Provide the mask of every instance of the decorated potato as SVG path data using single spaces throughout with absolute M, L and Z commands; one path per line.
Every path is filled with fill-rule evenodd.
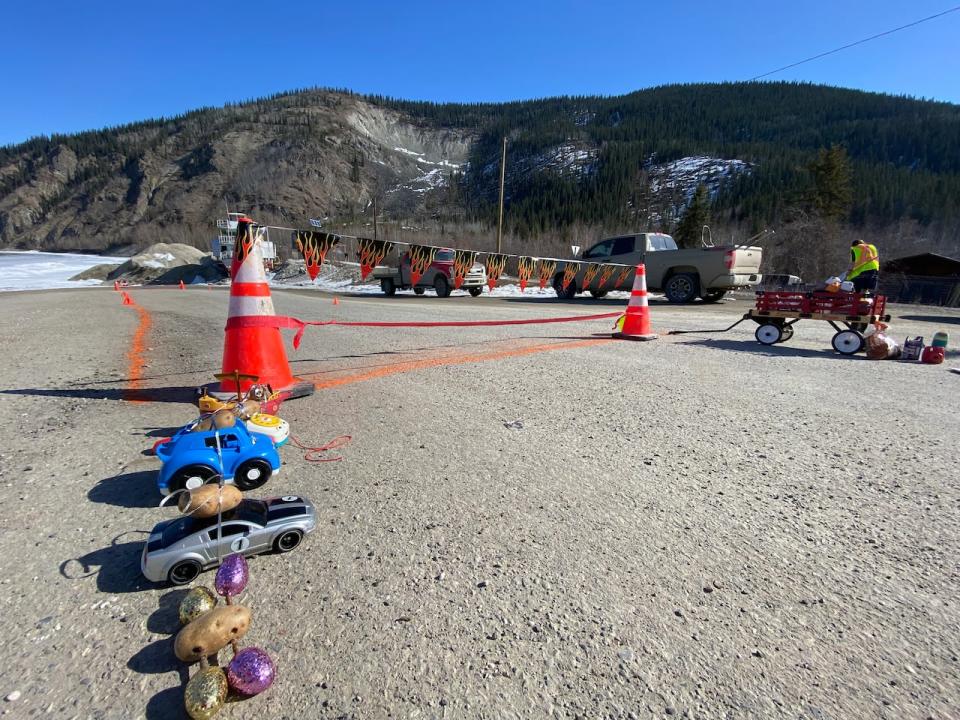
M 186 662 L 194 662 L 216 653 L 232 641 L 241 639 L 246 633 L 250 624 L 250 610 L 240 605 L 231 605 L 214 609 L 194 620 L 180 630 L 174 642 L 174 651 L 179 660 Z
M 198 518 L 206 518 L 215 516 L 218 512 L 226 512 L 238 506 L 243 499 L 241 491 L 231 484 L 221 486 L 211 483 L 181 494 L 178 501 L 180 511 Z

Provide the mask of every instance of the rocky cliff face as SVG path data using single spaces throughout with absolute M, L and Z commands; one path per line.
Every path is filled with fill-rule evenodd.
M 263 223 L 305 227 L 308 218 L 362 212 L 377 191 L 383 209 L 414 213 L 433 197 L 442 194 L 452 174 L 466 162 L 471 136 L 464 131 L 419 127 L 400 113 L 372 105 L 354 96 L 328 92 L 301 93 L 291 105 L 279 99 L 220 109 L 199 111 L 180 118 L 103 132 L 31 142 L 17 148 L 0 148 L 0 247 L 129 251 L 158 242 L 182 242 L 206 248 L 215 231 L 214 220 L 228 209 L 247 211 Z

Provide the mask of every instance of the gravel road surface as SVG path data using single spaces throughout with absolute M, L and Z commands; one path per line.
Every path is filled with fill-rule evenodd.
M 770 348 L 757 345 L 747 322 L 727 334 L 670 336 L 647 344 L 609 340 L 607 321 L 462 329 L 309 328 L 291 364 L 319 386 L 315 395 L 282 407 L 296 437 L 315 445 L 345 433 L 353 437 L 340 462 L 310 464 L 296 448 L 283 448 L 284 469 L 263 494 L 304 494 L 318 505 L 319 527 L 293 554 L 255 557 L 244 600 L 254 617 L 244 644 L 265 647 L 278 662 L 278 681 L 265 695 L 225 707 L 222 718 L 781 718 L 952 718 L 960 705 L 960 467 L 957 356 L 941 367 L 870 361 L 833 354 L 827 324 L 801 321 L 791 342 Z M 0 339 L 6 351 L 0 381 L 0 513 L 0 712 L 14 718 L 183 718 L 182 691 L 188 672 L 171 651 L 183 591 L 149 583 L 139 575 L 139 554 L 149 528 L 176 511 L 157 508 L 156 460 L 143 451 L 193 417 L 192 390 L 220 369 L 225 290 L 131 289 L 136 306 L 122 306 L 118 292 L 97 289 L 3 294 Z M 623 302 L 349 297 L 334 307 L 328 294 L 275 292 L 277 311 L 306 319 L 449 320 L 534 318 L 620 310 Z M 714 306 L 652 307 L 656 330 L 725 327 L 749 305 L 734 299 Z M 905 306 L 893 308 L 895 336 L 960 333 L 960 312 Z

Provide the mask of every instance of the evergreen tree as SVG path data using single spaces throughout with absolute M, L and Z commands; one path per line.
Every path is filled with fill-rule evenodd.
M 709 199 L 707 189 L 704 184 L 699 184 L 693 198 L 684 213 L 674 233 L 674 237 L 680 247 L 693 248 L 700 246 L 702 229 L 709 222 Z
M 810 164 L 809 169 L 813 177 L 812 205 L 814 210 L 827 220 L 838 221 L 847 217 L 851 211 L 852 201 L 852 172 L 850 162 L 846 149 L 839 145 L 834 144 L 829 149 L 823 148 L 819 151 L 817 158 Z

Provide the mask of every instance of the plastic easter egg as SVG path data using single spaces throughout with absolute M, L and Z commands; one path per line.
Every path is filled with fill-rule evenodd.
M 269 655 L 262 649 L 255 647 L 248 647 L 239 651 L 228 665 L 227 672 L 227 677 L 230 688 L 241 695 L 250 696 L 259 694 L 271 686 L 275 678 L 275 666 Z
M 241 593 L 247 585 L 249 574 L 248 565 L 244 556 L 235 552 L 224 559 L 216 574 L 215 581 L 215 589 L 221 596 L 232 597 Z
M 184 698 L 185 707 L 189 716 L 195 720 L 206 720 L 215 716 L 222 708 L 226 700 L 228 688 L 227 679 L 222 669 L 218 667 L 210 667 L 194 675 L 188 682 L 185 689 Z
M 200 586 L 192 589 L 188 592 L 181 602 L 179 608 L 179 616 L 180 622 L 185 626 L 197 618 L 213 609 L 217 604 L 218 600 L 216 596 L 212 591 L 205 587 Z

